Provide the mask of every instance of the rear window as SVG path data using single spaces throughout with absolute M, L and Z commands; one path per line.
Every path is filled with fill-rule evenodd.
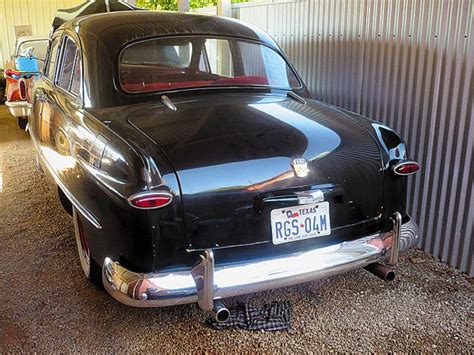
M 176 89 L 223 86 L 252 86 L 291 89 L 302 87 L 296 76 L 283 57 L 276 51 L 262 44 L 234 39 L 230 39 L 199 37 L 173 37 L 147 40 L 135 43 L 125 48 L 120 55 L 119 64 L 119 79 L 122 90 L 128 93 L 144 93 Z

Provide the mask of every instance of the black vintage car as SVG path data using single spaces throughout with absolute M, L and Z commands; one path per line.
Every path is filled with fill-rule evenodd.
M 417 226 L 405 211 L 406 176 L 419 170 L 418 164 L 407 159 L 406 145 L 398 134 L 386 126 L 353 113 L 312 99 L 303 82 L 276 43 L 264 32 L 235 20 L 187 14 L 132 11 L 87 16 L 66 22 L 53 33 L 44 75 L 35 84 L 29 127 L 40 167 L 51 179 L 65 208 L 73 217 L 80 261 L 87 278 L 106 289 L 116 300 L 132 306 L 157 307 L 197 302 L 202 309 L 215 313 L 218 320 L 226 320 L 229 312 L 218 299 L 300 283 L 363 267 L 386 279 L 392 279 L 399 252 L 414 247 L 418 240 Z

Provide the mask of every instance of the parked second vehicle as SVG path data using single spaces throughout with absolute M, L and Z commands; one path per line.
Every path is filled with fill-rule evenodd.
M 30 86 L 30 82 L 39 76 L 43 69 L 44 61 L 49 43 L 47 38 L 32 36 L 21 37 L 17 40 L 15 48 L 15 54 L 12 55 L 11 62 L 7 63 L 4 73 L 7 83 L 6 88 L 6 105 L 13 116 L 17 118 L 18 124 L 21 129 L 26 129 L 28 122 L 28 117 L 30 110 L 30 105 L 28 101 L 28 89 Z
M 218 321 L 225 321 L 230 314 L 220 300 L 227 297 L 296 284 L 364 267 L 386 280 L 393 279 L 399 252 L 414 247 L 418 239 L 417 225 L 405 211 L 406 177 L 420 169 L 417 163 L 409 160 L 404 140 L 390 128 L 356 114 L 312 99 L 301 79 L 273 39 L 263 32 L 235 20 L 187 14 L 135 11 L 82 17 L 65 23 L 53 35 L 44 73 L 34 85 L 30 131 L 41 168 L 50 179 L 65 208 L 73 217 L 80 262 L 87 278 L 106 289 L 116 300 L 132 306 L 157 307 L 197 302 L 202 309 L 214 313 Z

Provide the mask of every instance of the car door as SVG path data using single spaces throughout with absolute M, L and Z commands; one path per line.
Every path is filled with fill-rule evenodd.
M 34 82 L 33 87 L 30 91 L 32 95 L 31 99 L 33 104 L 33 112 L 30 118 L 29 126 L 30 134 L 34 143 L 40 152 L 42 147 L 49 146 L 50 136 L 50 126 L 49 122 L 51 116 L 49 112 L 50 105 L 46 97 L 50 96 L 54 88 L 55 76 L 60 49 L 61 37 L 61 33 L 57 33 L 52 39 L 49 48 L 45 66 L 43 73 L 40 79 Z M 47 109 L 43 109 L 47 103 Z
M 78 47 L 73 39 L 67 35 L 53 37 L 49 59 L 45 70 L 44 77 L 35 89 L 34 114 L 34 121 L 32 125 L 32 134 L 44 160 L 53 174 L 63 182 L 75 167 L 74 159 L 72 155 L 70 133 L 75 124 L 73 117 L 77 116 L 81 106 L 81 58 Z
M 97 219 L 93 215 L 96 198 L 87 184 L 91 176 L 90 169 L 99 163 L 107 140 L 98 133 L 98 123 L 87 114 L 82 105 L 83 90 L 82 57 L 80 47 L 72 36 L 65 34 L 59 40 L 56 68 L 53 75 L 53 69 L 48 66 L 47 73 L 48 77 L 40 87 L 35 91 L 41 104 L 41 112 L 35 123 L 34 132 L 34 138 L 42 159 L 55 182 L 70 201 L 95 227 L 99 226 Z M 55 43 L 53 43 L 51 57 L 54 57 Z

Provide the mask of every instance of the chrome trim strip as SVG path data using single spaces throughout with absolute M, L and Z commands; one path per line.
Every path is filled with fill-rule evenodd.
M 37 152 L 38 157 L 47 169 L 49 173 L 53 178 L 55 182 L 70 201 L 83 217 L 87 219 L 94 227 L 98 229 L 102 229 L 102 225 L 101 225 L 99 220 L 76 199 L 73 195 L 66 187 L 49 163 L 45 158 L 39 147 L 35 137 L 30 132 L 30 136 L 34 146 Z
M 363 238 L 326 247 L 276 257 L 222 265 L 216 264 L 212 267 L 208 255 L 202 257 L 201 262 L 208 263 L 206 272 L 194 272 L 205 278 L 202 285 L 207 291 L 207 295 L 198 296 L 198 287 L 193 277 L 191 269 L 170 270 L 153 273 L 136 273 L 128 270 L 115 261 L 108 258 L 104 260 L 102 277 L 104 286 L 111 296 L 120 302 L 130 306 L 143 307 L 158 307 L 169 306 L 199 302 L 203 307 L 208 308 L 210 301 L 209 295 L 213 293 L 213 298 L 217 299 L 257 292 L 277 288 L 284 287 L 328 277 L 337 274 L 360 268 L 378 262 L 382 262 L 390 256 L 389 252 L 392 246 L 392 231 L 386 233 L 376 234 Z M 418 227 L 414 222 L 410 221 L 401 226 L 400 235 L 400 252 L 416 246 L 418 240 Z M 214 288 L 204 287 L 209 280 L 210 276 L 204 276 L 213 269 Z

